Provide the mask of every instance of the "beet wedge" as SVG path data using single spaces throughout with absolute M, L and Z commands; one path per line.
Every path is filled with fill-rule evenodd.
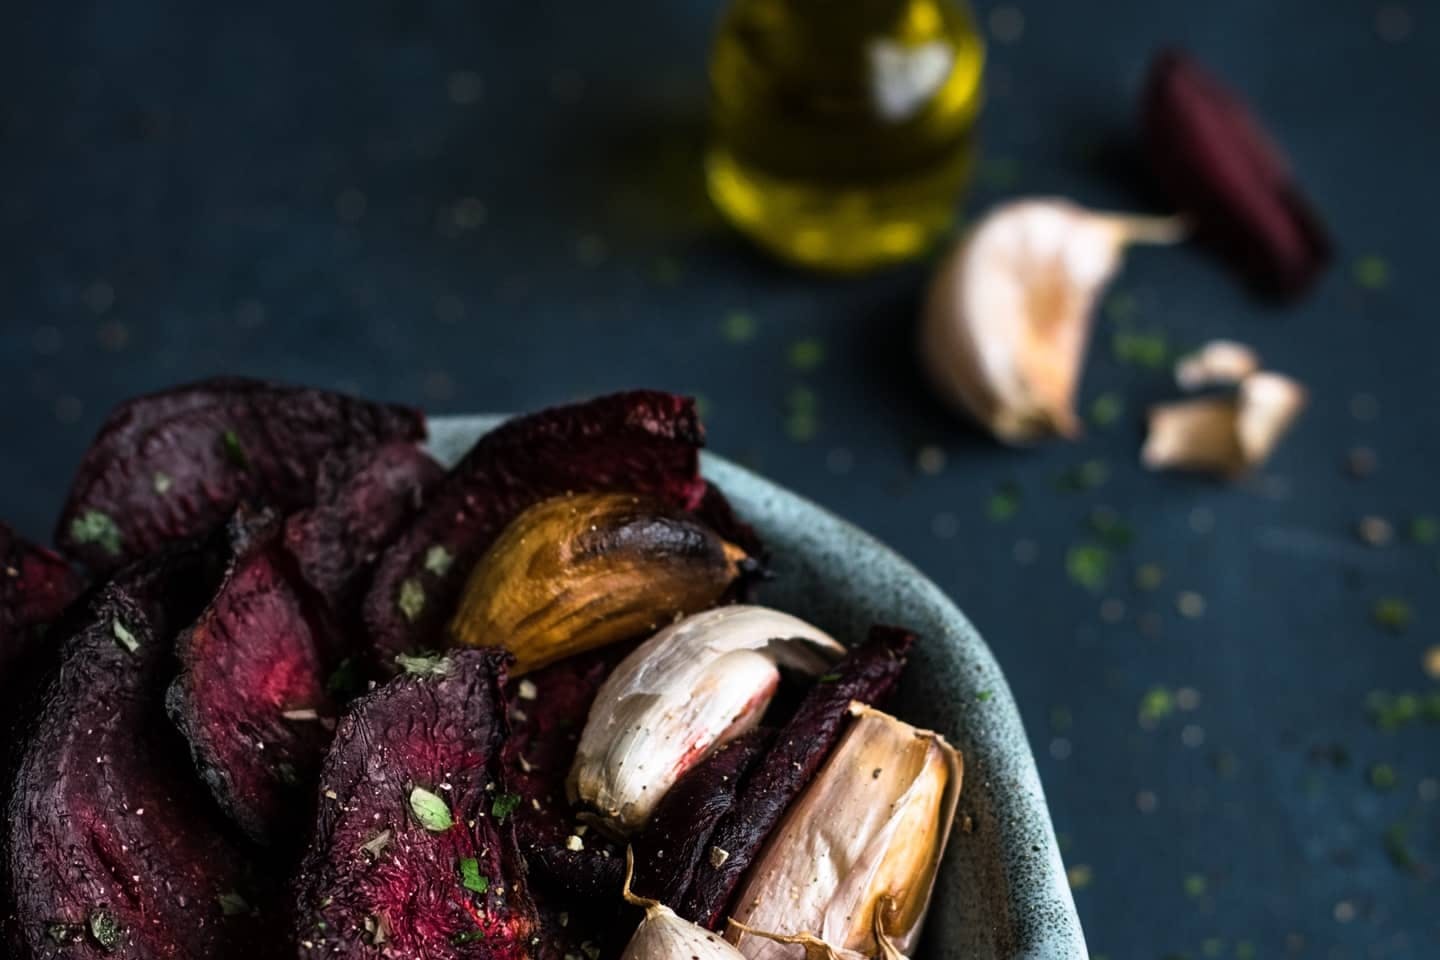
M 520 799 L 503 791 L 496 772 L 506 733 L 503 688 L 507 656 L 498 650 L 474 650 L 411 663 L 410 671 L 355 702 L 343 717 L 322 770 L 317 824 L 298 877 L 295 937 L 301 958 L 387 958 L 391 960 L 526 960 L 537 955 L 532 944 L 541 932 L 514 836 L 512 815 Z
M 318 465 L 327 453 L 371 448 L 388 441 L 423 439 L 426 430 L 419 411 L 369 402 L 336 393 L 239 378 L 216 378 L 134 398 L 113 411 L 82 460 L 59 522 L 55 539 L 62 552 L 97 571 L 109 571 L 172 542 L 204 534 L 221 525 L 240 501 L 256 496 L 287 510 L 306 505 L 312 498 Z
M 424 503 L 428 494 L 445 474 L 441 466 L 412 442 L 398 442 L 347 456 L 332 455 L 320 467 L 313 506 L 287 517 L 284 534 L 286 548 L 295 558 L 304 579 L 326 600 L 333 612 L 346 619 L 359 607 L 370 573 L 382 550 L 399 534 Z
M 698 452 L 704 436 L 691 399 L 658 392 L 639 391 L 608 396 L 511 420 L 480 439 L 443 482 L 412 525 L 387 552 L 377 568 L 365 605 L 365 622 L 379 662 L 389 665 L 395 654 L 444 646 L 443 631 L 471 568 L 505 525 L 527 506 L 562 493 L 617 490 L 656 495 L 671 505 L 692 510 L 701 504 L 707 488 L 698 471 Z
M 812 688 L 776 738 L 773 747 L 754 766 L 728 812 L 716 825 L 707 848 L 722 852 L 699 858 L 689 893 L 675 909 L 681 916 L 714 930 L 723 924 L 730 897 L 788 808 L 819 770 L 849 721 L 849 705 L 854 701 L 877 706 L 884 703 L 900 678 L 915 635 L 901 629 L 879 626 L 872 628 L 869 639 Z
M 59 618 L 79 593 L 80 581 L 67 562 L 57 554 L 26 541 L 8 526 L 0 522 L 0 736 L 8 729 L 13 708 L 32 682 L 40 631 Z
M 210 602 L 194 624 L 180 633 L 175 645 L 179 669 L 166 698 L 167 709 L 188 742 L 197 767 L 224 812 L 254 841 L 271 846 L 297 836 L 309 821 L 314 785 L 338 712 L 325 687 L 336 658 L 331 629 L 312 598 L 300 589 L 278 536 L 279 524 L 271 513 L 249 514 L 243 511 L 229 525 L 231 556 L 226 574 Z
M 145 561 L 90 597 L 85 613 L 74 616 L 80 628 L 64 642 L 62 666 L 43 696 L 43 706 L 29 725 L 4 822 L 5 868 L 13 902 L 14 953 L 22 960 L 97 957 L 148 960 L 275 957 L 277 913 L 255 881 L 245 850 L 231 840 L 161 705 L 171 665 L 171 641 L 177 629 L 191 620 L 213 589 L 216 573 L 201 552 L 188 551 Z

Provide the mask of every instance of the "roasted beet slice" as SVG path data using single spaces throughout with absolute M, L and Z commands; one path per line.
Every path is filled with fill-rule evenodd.
M 169 542 L 204 534 L 220 525 L 242 499 L 259 496 L 288 510 L 310 502 L 319 463 L 327 453 L 370 448 L 386 441 L 423 439 L 423 417 L 418 411 L 368 402 L 336 393 L 238 378 L 205 380 L 127 401 L 111 414 L 82 461 L 58 525 L 56 540 L 63 552 L 99 571 L 112 570 Z
M 27 542 L 6 525 L 0 522 L 0 732 L 8 728 L 10 708 L 22 695 L 31 677 L 30 661 L 34 659 L 36 634 L 60 616 L 80 592 L 80 581 L 64 559 L 51 551 Z
M 331 455 L 320 467 L 314 506 L 289 516 L 285 528 L 285 546 L 293 554 L 306 581 L 325 598 L 334 612 L 343 614 L 358 609 L 369 574 L 382 549 L 394 539 L 424 503 L 427 494 L 445 475 L 442 467 L 412 442 L 398 442 L 347 456 Z
M 14 936 L 19 955 L 30 960 L 107 956 L 136 960 L 278 957 L 275 912 L 253 880 L 246 854 L 228 836 L 209 796 L 195 777 L 184 746 L 165 715 L 162 701 L 171 666 L 171 641 L 177 629 L 191 620 L 214 587 L 216 574 L 200 552 L 149 559 L 100 590 L 72 620 L 80 629 L 63 643 L 63 662 L 28 729 L 5 818 L 3 844 L 14 909 Z
M 685 917 L 714 930 L 724 920 L 724 912 L 735 889 L 788 807 L 815 775 L 837 741 L 849 717 L 848 709 L 852 700 L 879 706 L 890 695 L 902 672 L 915 635 L 897 628 L 874 626 L 867 641 L 813 688 L 781 731 L 770 751 L 756 763 L 727 814 L 711 833 L 710 846 L 724 851 L 725 856 L 699 858 L 690 892 L 675 910 Z
M 614 898 L 623 885 L 623 848 L 580 825 L 579 829 L 565 794 L 565 783 L 592 701 L 604 680 L 634 644 L 620 644 L 561 660 L 509 684 L 511 734 L 503 751 L 504 773 L 510 788 L 522 801 L 515 813 L 516 831 L 522 852 L 536 876 L 570 897 Z M 573 849 L 572 835 L 580 837 L 579 849 Z
M 500 750 L 506 735 L 503 691 L 506 655 L 496 650 L 472 650 L 411 665 L 413 670 L 355 702 L 342 720 L 322 770 L 317 825 L 297 882 L 296 938 L 303 958 L 345 958 L 522 960 L 534 956 L 531 943 L 541 932 L 514 836 L 512 814 L 520 799 L 497 787 Z
M 698 865 L 704 860 L 721 859 L 729 853 L 715 853 L 710 840 L 715 828 L 733 808 L 743 778 L 768 747 L 775 731 L 762 728 L 749 732 L 716 750 L 684 775 L 657 806 L 644 831 L 634 842 L 635 870 L 632 887 L 637 894 L 664 903 L 679 903 L 693 882 Z
M 656 495 L 673 505 L 692 510 L 701 504 L 707 488 L 698 471 L 698 453 L 704 435 L 690 398 L 637 390 L 513 419 L 480 439 L 442 483 L 413 524 L 383 556 L 366 599 L 365 621 L 380 662 L 388 664 L 397 653 L 442 646 L 444 627 L 471 567 L 499 532 L 525 507 L 551 496 L 572 492 L 619 490 Z
M 228 815 L 255 841 L 268 845 L 294 836 L 310 817 L 310 798 L 338 711 L 326 691 L 326 682 L 336 658 L 330 629 L 311 599 L 298 588 L 273 515 L 241 513 L 229 526 L 232 555 L 224 580 L 197 621 L 178 636 L 175 647 L 180 668 L 167 696 L 167 708 L 189 744 L 200 774 Z

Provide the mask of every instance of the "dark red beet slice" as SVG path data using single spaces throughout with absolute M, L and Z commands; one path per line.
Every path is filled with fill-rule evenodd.
M 443 630 L 470 569 L 505 525 L 526 507 L 548 497 L 569 492 L 620 490 L 657 495 L 674 506 L 692 510 L 700 504 L 707 489 L 698 472 L 698 453 L 704 435 L 690 398 L 637 390 L 513 419 L 480 439 L 442 483 L 413 524 L 383 556 L 366 599 L 365 621 L 379 661 L 388 665 L 396 653 L 443 646 Z M 426 562 L 440 555 L 445 563 Z
M 716 825 L 709 844 L 726 852 L 724 859 L 700 858 L 689 894 L 676 910 L 684 917 L 714 930 L 722 921 L 731 895 L 785 811 L 814 776 L 834 746 L 849 718 L 848 707 L 853 700 L 879 706 L 890 695 L 902 672 L 915 635 L 897 628 L 874 626 L 866 642 L 812 688 L 778 736 L 772 749 L 755 765 L 736 798 L 732 810 Z
M 8 728 L 11 708 L 22 696 L 32 676 L 31 665 L 38 631 L 57 619 L 77 596 L 80 589 L 80 580 L 64 559 L 51 551 L 27 542 L 6 525 L 0 522 L 0 736 Z
M 631 887 L 638 895 L 666 903 L 680 902 L 693 882 L 698 865 L 711 857 L 711 837 L 716 827 L 733 808 L 744 776 L 767 749 L 775 731 L 761 728 L 743 735 L 720 748 L 692 768 L 663 796 L 644 831 L 634 842 L 635 872 Z
M 419 411 L 368 402 L 340 394 L 237 378 L 203 381 L 132 399 L 113 411 L 81 462 L 58 526 L 56 540 L 62 551 L 98 571 L 112 570 L 167 543 L 206 533 L 222 524 L 240 501 L 258 496 L 287 510 L 302 506 L 311 500 L 318 465 L 328 452 L 370 448 L 387 441 L 423 439 L 425 426 Z
M 180 668 L 167 697 L 168 710 L 188 742 L 201 776 L 225 812 L 253 839 L 265 845 L 292 838 L 310 817 L 314 783 L 338 713 L 325 688 L 335 658 L 329 627 L 315 609 L 315 604 L 297 588 L 273 515 L 242 515 L 231 522 L 232 557 L 225 578 L 199 619 L 178 636 L 175 647 Z
M 149 560 L 100 590 L 74 618 L 80 629 L 63 643 L 63 662 L 29 727 L 5 818 L 3 847 L 14 908 L 14 935 L 19 955 L 30 960 L 105 956 L 135 960 L 181 960 L 185 958 L 278 957 L 275 912 L 253 881 L 245 852 L 229 839 L 214 805 L 194 775 L 185 748 L 164 713 L 162 701 L 171 666 L 171 639 L 197 613 L 217 576 L 200 553 L 189 551 Z
M 513 833 L 513 810 L 519 801 L 498 787 L 499 755 L 506 733 L 502 687 L 507 657 L 497 650 L 469 650 L 434 659 L 355 702 L 343 717 L 322 771 L 317 825 L 297 882 L 296 938 L 303 958 L 344 958 L 521 960 L 533 956 L 531 941 L 541 933 Z
M 345 614 L 358 609 L 369 573 L 382 550 L 395 538 L 423 504 L 427 494 L 445 475 L 442 467 L 413 443 L 398 442 L 356 455 L 328 457 L 320 468 L 314 506 L 288 517 L 285 527 L 285 546 L 293 554 L 306 581 L 326 599 L 332 611 Z
M 576 820 L 565 796 L 565 782 L 593 699 L 608 674 L 634 646 L 621 643 L 556 662 L 509 684 L 511 734 L 502 753 L 506 780 L 522 801 L 515 814 L 516 830 L 522 852 L 534 873 L 568 896 L 612 900 L 623 885 L 623 848 L 584 828 L 581 850 L 569 850 L 568 838 L 576 832 Z

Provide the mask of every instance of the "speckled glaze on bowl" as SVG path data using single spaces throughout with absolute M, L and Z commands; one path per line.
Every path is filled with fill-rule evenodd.
M 923 941 L 913 960 L 1085 960 L 1088 954 L 1033 758 L 1012 696 L 992 653 L 966 618 L 930 580 L 883 544 L 812 503 L 720 457 L 705 454 L 704 474 L 720 486 L 738 513 L 761 533 L 773 555 L 774 581 L 766 585 L 760 600 L 810 620 L 851 643 L 875 623 L 903 624 L 921 636 L 894 709 L 909 722 L 942 732 L 964 755 L 964 775 L 959 815 L 972 829 L 955 829 L 942 869 Z M 480 435 L 503 420 L 501 416 L 441 417 L 431 421 L 431 449 L 444 463 L 453 463 Z

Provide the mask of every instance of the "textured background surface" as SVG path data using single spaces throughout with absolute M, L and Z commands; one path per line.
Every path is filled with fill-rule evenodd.
M 1439 512 L 1440 410 L 1434 392 L 1433 177 L 1440 160 L 1440 14 L 1430 7 L 1351 2 L 1037 3 L 981 9 L 993 35 L 985 169 L 969 209 L 1017 192 L 1061 192 L 1097 205 L 1134 206 L 1144 198 L 1112 145 L 1125 142 L 1138 78 L 1155 47 L 1181 38 L 1258 104 L 1288 148 L 1342 248 L 1337 266 L 1308 301 L 1283 313 L 1256 304 L 1204 255 L 1190 250 L 1136 253 L 1101 324 L 1083 392 L 1123 396 L 1125 416 L 1079 443 L 1022 454 L 996 449 L 944 415 L 916 384 L 909 352 L 923 265 L 850 282 L 822 281 L 773 268 L 719 228 L 702 199 L 695 158 L 704 112 L 703 59 L 715 8 L 710 3 L 252 3 L 239 8 L 140 0 L 126 4 L 12 4 L 0 42 L 0 441 L 0 513 L 35 535 L 47 531 L 71 468 L 107 407 L 125 394 L 222 370 L 340 386 L 445 411 L 516 409 L 637 383 L 698 392 L 709 402 L 713 444 L 873 531 L 934 575 L 986 634 L 1021 701 L 1094 952 L 1112 957 L 1433 957 L 1439 953 L 1440 727 L 1420 721 L 1386 733 L 1366 713 L 1372 690 L 1434 692 L 1421 659 L 1440 639 L 1440 546 L 1409 542 L 1410 518 Z M 1268 470 L 1238 488 L 1144 474 L 1135 465 L 1143 406 L 1172 392 L 1163 373 L 1117 363 L 1108 342 L 1117 314 L 1180 345 L 1231 334 L 1313 387 L 1313 406 Z M 1098 593 L 1071 582 L 1064 561 L 1097 505 L 1117 509 L 1134 535 Z M 1398 635 L 1375 627 L 1371 607 L 1382 596 L 1408 601 L 1415 622 Z M 1056 479 L 1088 459 L 1108 467 L 1107 481 L 1084 492 L 1058 492 Z M 1399 533 L 1386 548 L 1361 545 L 1353 528 L 1368 513 L 1389 518 Z M 1019 508 L 1004 522 L 986 516 L 993 493 L 1015 482 Z M 1388 267 L 1385 284 L 1357 284 L 1351 264 L 1374 255 Z M 1344 470 L 1351 448 L 1373 449 L 1379 468 L 1363 480 Z M 1164 569 L 1158 590 L 1136 587 L 1133 569 L 1150 562 Z M 1202 598 L 1199 617 L 1179 612 L 1182 591 Z

